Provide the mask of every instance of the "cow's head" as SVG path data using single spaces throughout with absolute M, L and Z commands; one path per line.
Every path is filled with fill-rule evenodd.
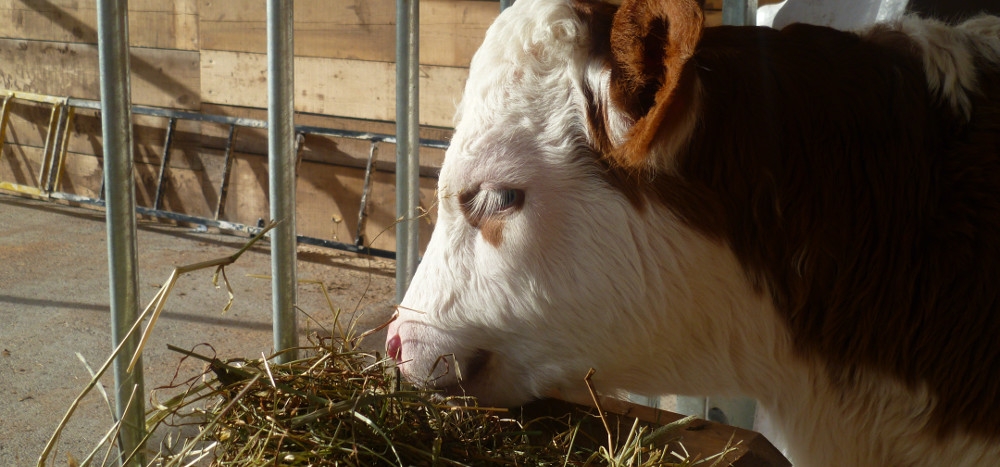
M 728 311 L 748 289 L 732 255 L 719 243 L 691 229 L 668 208 L 671 157 L 684 146 L 697 118 L 698 82 L 686 66 L 700 37 L 703 17 L 697 1 L 627 2 L 620 7 L 580 0 L 520 0 L 498 18 L 472 62 L 454 136 L 439 176 L 438 221 L 425 254 L 388 334 L 387 349 L 408 379 L 457 394 L 474 394 L 485 404 L 513 405 L 554 391 L 575 392 L 590 367 L 597 370 L 594 383 L 641 392 L 702 391 L 697 368 L 718 366 L 719 356 L 689 350 L 727 340 Z M 687 386 L 658 387 L 667 377 Z

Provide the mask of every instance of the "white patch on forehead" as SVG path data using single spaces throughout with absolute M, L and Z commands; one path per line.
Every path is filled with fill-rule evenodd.
M 528 144 L 518 140 L 533 139 L 536 146 L 563 145 L 566 139 L 582 136 L 580 82 L 587 56 L 588 31 L 568 2 L 535 2 L 529 7 L 508 9 L 490 28 L 482 48 L 473 57 L 463 99 L 456 114 L 456 131 L 449 157 L 469 157 L 476 158 L 499 155 L 487 148 L 505 148 L 504 157 L 519 155 L 514 151 Z

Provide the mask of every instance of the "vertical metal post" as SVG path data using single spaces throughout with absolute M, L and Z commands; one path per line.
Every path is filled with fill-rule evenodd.
M 220 220 L 223 215 L 228 194 L 230 180 L 233 161 L 233 149 L 236 133 L 236 124 L 230 124 L 224 155 L 224 167 L 221 179 L 220 188 L 220 193 L 214 219 Z
M 269 196 L 271 218 L 280 222 L 271 232 L 272 293 L 274 345 L 276 352 L 297 347 L 298 340 L 295 310 L 296 296 L 296 267 L 295 164 L 293 36 L 293 0 L 267 0 L 268 107 Z M 296 359 L 295 351 L 282 353 L 278 363 L 285 363 Z
M 500 0 L 500 10 L 501 12 L 508 8 L 513 4 L 514 0 Z
M 367 163 L 366 168 L 361 195 L 356 234 L 354 240 L 354 245 L 361 249 L 365 249 L 366 236 L 367 208 L 368 200 L 371 188 L 371 181 L 375 170 L 374 163 L 376 158 L 378 146 L 378 141 L 372 140 L 370 143 L 370 151 Z
M 416 270 L 419 246 L 419 226 L 416 220 L 418 215 L 417 208 L 419 200 L 419 123 L 418 105 L 419 101 L 419 0 L 397 0 L 396 61 L 396 134 L 397 138 L 396 171 L 396 201 L 398 222 L 396 226 L 396 303 L 401 301 Z
M 168 121 L 166 131 L 157 181 L 156 191 L 154 196 L 153 209 L 157 210 L 161 209 L 162 200 L 164 193 L 164 188 L 165 176 L 170 160 L 170 152 L 173 136 L 177 121 L 177 117 L 171 117 Z
M 723 0 L 723 16 L 722 20 L 724 25 L 747 26 L 756 26 L 757 0 Z
M 112 346 L 117 346 L 138 317 L 138 277 L 133 165 L 127 12 L 127 0 L 98 0 L 98 34 L 104 167 L 104 181 L 106 188 L 106 210 L 112 328 Z M 116 415 L 122 422 L 119 440 L 123 459 L 136 452 L 129 465 L 143 465 L 144 409 L 145 394 L 141 359 L 134 367 L 130 374 L 127 370 L 130 359 L 137 348 L 139 335 L 129 339 L 114 364 Z M 134 390 L 135 395 L 129 408 L 128 403 Z

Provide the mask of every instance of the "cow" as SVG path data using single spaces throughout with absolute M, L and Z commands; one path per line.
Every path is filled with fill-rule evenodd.
M 1000 17 L 976 16 L 955 25 L 911 15 L 854 32 L 796 23 L 779 30 L 763 27 L 704 27 L 704 14 L 697 0 L 625 0 L 619 7 L 589 0 L 519 0 L 496 19 L 472 61 L 453 136 L 439 174 L 437 221 L 423 258 L 388 330 L 386 348 L 407 380 L 447 395 L 473 395 L 484 405 L 514 406 L 555 393 L 574 400 L 587 392 L 583 378 L 594 368 L 590 384 L 603 393 L 741 395 L 755 398 L 787 441 L 789 457 L 798 466 L 993 466 L 1000 458 Z

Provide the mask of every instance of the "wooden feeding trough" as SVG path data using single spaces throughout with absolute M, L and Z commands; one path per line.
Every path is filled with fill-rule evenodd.
M 666 435 L 672 438 L 667 447 L 669 451 L 685 454 L 691 459 L 704 459 L 718 454 L 721 458 L 717 464 L 715 459 L 705 465 L 744 467 L 790 467 L 791 463 L 760 433 L 707 420 L 695 419 Z M 683 415 L 605 396 L 598 396 L 597 400 L 604 418 L 592 416 L 582 424 L 580 429 L 596 439 L 615 437 L 614 444 L 620 445 L 632 431 L 634 425 L 645 426 L 653 430 L 688 418 Z M 546 399 L 531 403 L 521 408 L 523 419 L 535 419 L 554 418 L 574 413 L 597 414 L 594 402 L 571 402 L 554 399 Z

